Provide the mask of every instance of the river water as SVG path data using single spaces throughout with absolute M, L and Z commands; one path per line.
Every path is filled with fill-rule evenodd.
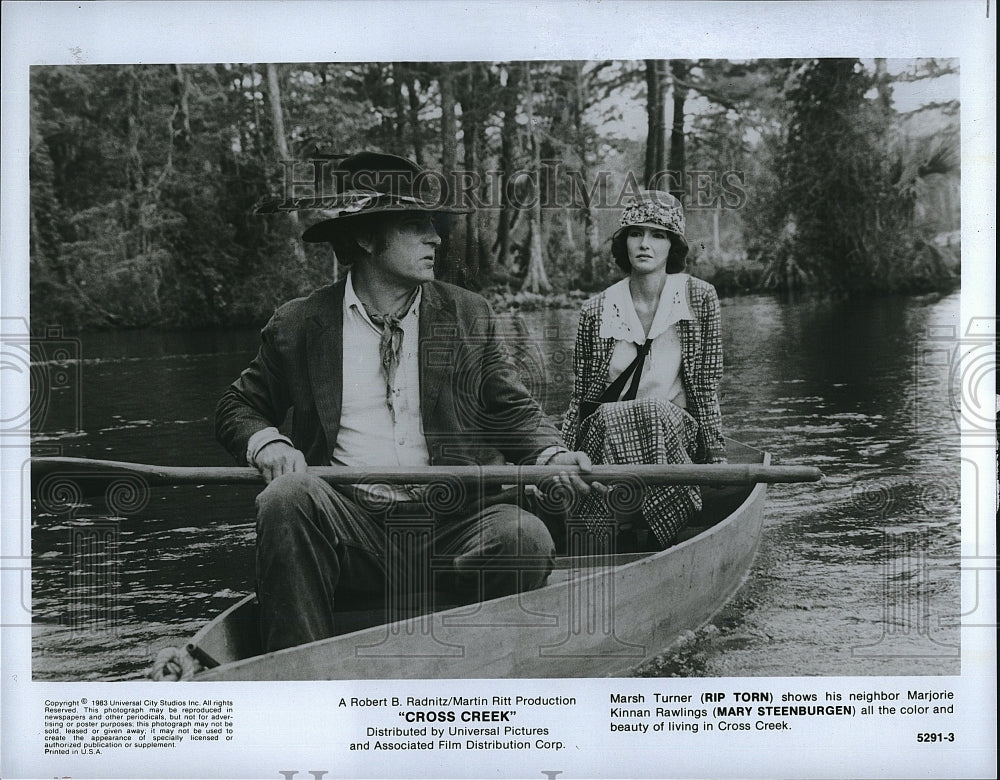
M 648 676 L 831 676 L 958 673 L 960 466 L 955 365 L 959 331 L 959 294 L 944 297 L 787 303 L 762 295 L 723 300 L 726 370 L 721 393 L 726 434 L 771 452 L 776 463 L 816 465 L 825 472 L 822 484 L 771 486 L 758 555 L 745 587 L 713 621 L 637 672 Z M 210 617 L 253 589 L 253 488 L 188 487 L 156 488 L 147 497 L 119 496 L 110 510 L 100 501 L 62 496 L 34 505 L 32 528 L 33 677 L 39 680 L 131 679 L 142 675 L 160 647 L 182 644 Z M 256 351 L 256 329 L 202 331 L 88 333 L 69 343 L 69 362 L 39 361 L 37 375 L 54 388 L 41 406 L 33 445 L 36 453 L 178 465 L 231 465 L 213 437 L 214 402 Z M 567 403 L 576 312 L 555 310 L 524 314 L 531 338 L 525 363 L 548 413 L 561 414 Z

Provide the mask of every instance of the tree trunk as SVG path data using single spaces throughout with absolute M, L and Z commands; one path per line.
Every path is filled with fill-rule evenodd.
M 174 64 L 173 68 L 175 79 L 173 87 L 175 94 L 175 111 L 172 122 L 172 128 L 173 134 L 179 146 L 183 149 L 189 148 L 191 141 L 191 134 L 189 100 L 189 79 L 188 74 L 181 64 Z
M 268 95 L 272 117 L 272 125 L 274 137 L 274 145 L 278 152 L 280 160 L 291 160 L 285 134 L 280 95 L 280 90 L 277 67 L 274 63 L 268 63 L 267 69 Z M 292 229 L 293 235 L 290 242 L 295 259 L 301 265 L 305 265 L 306 259 L 303 247 L 299 239 L 300 227 L 297 213 L 289 210 L 288 216 Z
M 249 92 L 250 96 L 253 113 L 253 146 L 255 154 L 260 158 L 265 157 L 265 150 L 267 147 L 263 139 L 262 132 L 263 122 L 260 115 L 260 108 L 257 97 L 258 83 L 259 74 L 256 65 L 251 65 L 250 82 L 249 89 L 244 84 L 244 89 Z
M 596 210 L 589 196 L 590 178 L 590 161 L 592 143 L 583 119 L 584 114 L 590 104 L 590 98 L 588 82 L 583 73 L 583 63 L 573 62 L 573 79 L 575 98 L 573 109 L 573 117 L 576 151 L 579 158 L 580 175 L 583 185 L 581 195 L 584 199 L 580 211 L 584 225 L 584 253 L 583 264 L 578 276 L 581 287 L 588 290 L 593 286 L 597 273 L 597 262 L 600 252 Z
M 410 125 L 412 137 L 412 144 L 414 152 L 414 160 L 418 165 L 423 166 L 424 162 L 423 140 L 419 115 L 421 105 L 417 89 L 417 80 L 412 71 L 407 70 L 407 78 L 406 85 L 408 93 Z
M 481 63 L 467 63 L 465 77 L 462 82 L 462 91 L 461 95 L 464 160 L 464 169 L 471 176 L 483 180 L 483 152 L 485 144 L 482 99 L 484 81 Z M 483 252 L 484 241 L 481 222 L 482 214 L 477 210 L 466 215 L 465 258 L 465 285 L 474 289 L 480 288 L 489 271 L 488 254 Z
M 126 71 L 128 88 L 126 92 L 128 99 L 128 109 L 126 122 L 127 132 L 127 143 L 125 159 L 126 178 L 130 192 L 138 195 L 145 187 L 142 156 L 139 150 L 140 118 L 144 109 L 141 82 L 135 66 L 129 66 Z
M 892 108 L 892 90 L 891 79 L 888 73 L 886 59 L 884 58 L 875 58 L 875 67 L 876 71 L 875 82 L 879 103 L 882 109 L 885 113 L 889 113 Z
M 647 187 L 655 186 L 657 176 L 664 168 L 665 103 L 663 97 L 663 65 L 661 60 L 645 60 L 647 93 L 647 134 L 644 179 Z
M 395 114 L 394 131 L 394 147 L 391 152 L 404 157 L 407 149 L 406 136 L 407 114 L 404 101 L 403 90 L 404 67 L 401 63 L 397 62 L 392 64 L 393 97 Z
M 123 202 L 126 206 L 125 233 L 123 237 L 123 244 L 125 248 L 125 259 L 148 254 L 148 232 L 145 221 L 141 217 L 145 186 L 144 163 L 139 147 L 139 142 L 141 131 L 141 118 L 144 112 L 142 83 L 136 66 L 129 66 L 126 70 L 126 75 L 128 107 L 126 119 L 126 151 L 124 158 L 127 187 Z M 134 225 L 134 238 L 129 239 Z
M 507 81 L 502 94 L 504 116 L 501 137 L 501 166 L 499 186 L 500 190 L 501 210 L 499 217 L 497 245 L 497 264 L 504 269 L 510 268 L 512 232 L 517 213 L 509 199 L 507 191 L 510 174 L 517 169 L 517 144 L 518 128 L 516 119 L 520 96 L 519 92 L 521 65 L 512 62 L 507 69 Z
M 673 77 L 673 111 L 670 141 L 670 152 L 668 169 L 671 173 L 669 188 L 671 193 L 681 201 L 686 191 L 685 180 L 686 163 L 685 144 L 685 104 L 688 91 L 686 83 L 691 66 L 686 60 L 670 60 L 671 73 Z M 662 189 L 662 183 L 658 188 Z
M 526 273 L 521 289 L 533 293 L 548 293 L 551 289 L 545 268 L 542 240 L 541 181 L 542 169 L 540 155 L 540 145 L 535 123 L 533 108 L 534 93 L 531 75 L 531 63 L 527 62 L 524 67 L 525 81 L 525 110 L 528 127 L 528 140 L 532 154 L 532 166 L 535 177 L 535 184 L 531 207 L 529 211 L 529 229 L 530 235 L 529 252 Z
M 442 105 L 441 124 L 442 163 L 446 177 L 450 175 L 455 169 L 457 160 L 457 144 L 456 140 L 457 132 L 455 114 L 456 101 L 454 79 L 451 63 L 443 63 L 439 81 L 439 89 Z
M 442 169 L 449 187 L 455 187 L 454 177 L 457 167 L 457 132 L 455 110 L 457 100 L 454 79 L 453 66 L 448 62 L 442 63 L 438 82 L 441 104 L 441 122 L 440 126 L 442 154 Z M 449 229 L 441 237 L 443 242 L 439 248 L 436 275 L 443 280 L 452 282 L 457 280 L 460 258 L 454 257 L 454 243 Z

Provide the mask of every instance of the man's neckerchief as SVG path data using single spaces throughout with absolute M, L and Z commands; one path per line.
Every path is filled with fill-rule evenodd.
M 375 312 L 362 302 L 369 317 L 374 324 L 381 329 L 379 349 L 381 372 L 386 382 L 386 405 L 395 424 L 396 418 L 392 397 L 395 375 L 399 364 L 403 337 L 403 331 L 399 323 L 407 314 L 413 305 L 419 292 L 420 288 L 416 287 L 401 308 L 394 313 L 379 313 Z

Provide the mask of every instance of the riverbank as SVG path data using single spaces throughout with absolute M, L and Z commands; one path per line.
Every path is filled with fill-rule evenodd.
M 58 295 L 43 286 L 31 290 L 31 326 L 34 333 L 42 334 L 59 325 L 66 334 L 85 331 L 173 330 L 177 331 L 249 326 L 260 327 L 283 301 L 304 295 L 330 282 L 329 269 L 318 265 L 294 278 L 271 279 L 271 283 L 255 277 L 229 287 L 223 302 L 197 313 L 176 311 L 170 314 L 165 307 L 158 315 L 132 318 L 110 317 L 105 310 L 87 305 L 64 294 Z M 720 252 L 695 248 L 688 261 L 687 272 L 712 284 L 722 298 L 756 294 L 792 295 L 796 298 L 824 298 L 839 295 L 826 288 L 784 289 L 769 276 L 765 267 L 740 253 Z M 586 299 L 621 278 L 616 268 L 585 291 L 554 280 L 552 292 L 536 293 L 519 290 L 520 280 L 512 277 L 486 285 L 480 291 L 498 312 L 527 312 L 564 309 L 577 310 Z M 885 289 L 851 293 L 852 297 L 878 298 L 899 295 L 946 295 L 959 289 L 960 271 L 957 246 L 941 246 L 941 262 L 933 269 L 924 268 L 911 279 L 897 280 Z
M 747 295 L 770 294 L 798 299 L 819 299 L 843 297 L 857 297 L 859 293 L 845 288 L 838 291 L 817 285 L 791 288 L 771 273 L 767 267 L 750 259 L 742 252 L 719 252 L 695 248 L 689 257 L 686 272 L 712 284 L 722 299 Z M 882 288 L 860 293 L 862 297 L 871 298 L 926 296 L 939 298 L 960 290 L 960 237 L 956 234 L 942 234 L 934 243 L 932 257 L 924 263 L 915 263 L 912 278 L 888 280 Z M 547 293 L 533 293 L 515 289 L 512 285 L 496 286 L 482 291 L 497 311 L 508 312 L 527 312 L 548 309 L 576 309 L 588 298 L 621 277 L 612 276 L 592 291 L 577 289 L 559 290 Z

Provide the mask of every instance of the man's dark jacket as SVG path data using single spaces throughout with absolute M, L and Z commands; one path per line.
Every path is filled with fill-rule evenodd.
M 525 386 L 508 355 L 495 315 L 483 297 L 454 286 L 437 281 L 423 283 L 419 314 L 419 346 L 420 412 L 431 464 L 462 464 L 531 463 L 544 448 L 562 444 L 562 438 Z M 308 465 L 329 465 L 340 426 L 341 415 L 343 350 L 352 348 L 343 342 L 343 310 L 345 279 L 280 307 L 262 331 L 262 345 L 250 365 L 226 391 L 216 409 L 217 438 L 240 463 L 245 463 L 248 438 L 261 429 L 282 424 L 289 410 L 293 410 L 290 438 L 305 455 Z

